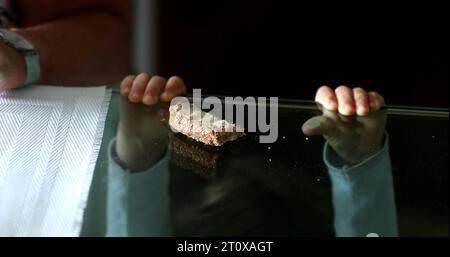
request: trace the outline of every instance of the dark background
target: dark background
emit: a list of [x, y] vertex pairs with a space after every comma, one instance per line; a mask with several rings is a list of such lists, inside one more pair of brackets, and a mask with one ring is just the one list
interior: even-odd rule
[[284, 98], [313, 99], [316, 88], [324, 84], [334, 87], [344, 84], [354, 87], [359, 86], [382, 93], [389, 104], [414, 105], [448, 107], [448, 10], [446, 1], [306, 1], [286, 1], [264, 0], [257, 1], [181, 0], [160, 0], [161, 56], [161, 74], [168, 76], [175, 74], [183, 77], [190, 88], [202, 88], [204, 94], [276, 96]]

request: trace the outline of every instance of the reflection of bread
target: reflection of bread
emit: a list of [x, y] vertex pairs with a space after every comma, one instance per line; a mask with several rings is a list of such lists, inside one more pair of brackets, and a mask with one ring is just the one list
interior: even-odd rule
[[170, 133], [169, 136], [170, 142], [169, 147], [171, 151], [171, 159], [174, 164], [185, 169], [193, 171], [205, 177], [209, 178], [213, 178], [218, 168], [221, 157], [223, 153], [216, 150], [208, 149], [203, 145], [193, 142], [185, 142], [185, 140], [179, 138], [177, 135]]
[[194, 105], [178, 103], [171, 106], [169, 110], [170, 113], [169, 124], [173, 129], [195, 140], [208, 145], [221, 146], [227, 142], [235, 140], [245, 135], [242, 128], [234, 124], [232, 124], [224, 120], [219, 120], [213, 115], [202, 111]]
[[169, 134], [170, 142], [170, 147], [172, 151], [178, 155], [188, 158], [193, 161], [199, 163], [204, 167], [211, 169], [215, 168], [217, 165], [217, 160], [219, 157], [219, 152], [215, 151], [209, 151], [200, 146], [196, 144], [185, 142], [173, 134]]

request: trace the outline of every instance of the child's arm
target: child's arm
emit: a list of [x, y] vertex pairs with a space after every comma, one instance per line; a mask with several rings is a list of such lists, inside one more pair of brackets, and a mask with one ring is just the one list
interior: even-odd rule
[[317, 90], [316, 101], [324, 107], [322, 116], [313, 117], [304, 124], [303, 130], [306, 135], [323, 135], [327, 141], [324, 150], [324, 159], [331, 181], [335, 219], [334, 223], [337, 236], [364, 236], [375, 233], [380, 236], [398, 236], [395, 200], [390, 158], [389, 153], [389, 141], [385, 128], [387, 115], [385, 110], [379, 110], [384, 104], [384, 98], [376, 92], [368, 92], [361, 88], [352, 88], [341, 86], [334, 90], [325, 86]]
[[[93, 85], [114, 83], [126, 75], [129, 64], [129, 47], [131, 31], [131, 8], [128, 0], [83, 0], [71, 1], [49, 0], [21, 0], [17, 2], [20, 12], [20, 27], [10, 29], [30, 41], [35, 46], [39, 53], [41, 75], [38, 84], [70, 85]], [[6, 49], [0, 45], [0, 90], [12, 89], [19, 86], [25, 81], [26, 68], [23, 56], [13, 49]]]

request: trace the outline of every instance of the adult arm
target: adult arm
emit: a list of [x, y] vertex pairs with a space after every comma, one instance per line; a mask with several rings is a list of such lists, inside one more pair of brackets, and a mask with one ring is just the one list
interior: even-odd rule
[[[79, 0], [75, 1], [65, 0], [20, 0], [18, 3], [20, 27], [10, 29], [31, 41], [40, 53], [41, 75], [38, 83], [43, 84], [72, 85], [89, 85], [114, 83], [126, 75], [129, 64], [129, 58], [131, 19], [131, 10], [127, 0]], [[2, 70], [2, 89], [14, 88], [21, 85], [25, 81], [26, 71], [24, 59], [21, 55], [2, 46], [0, 50], [8, 51], [6, 61], [11, 68]]]

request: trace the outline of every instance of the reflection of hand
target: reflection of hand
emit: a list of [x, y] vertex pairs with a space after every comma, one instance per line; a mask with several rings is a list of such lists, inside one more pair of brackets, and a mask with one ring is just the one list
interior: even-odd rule
[[[122, 96], [120, 100], [120, 120], [115, 145], [116, 158], [108, 166], [107, 201], [106, 218], [107, 216], [106, 236], [171, 236], [169, 184], [168, 158], [164, 157], [167, 146], [167, 133], [161, 120], [162, 112], [167, 107], [159, 105], [147, 106], [132, 103]], [[131, 201], [124, 201], [124, 199], [131, 199]]]
[[162, 157], [167, 147], [167, 133], [163, 121], [167, 106], [158, 105], [146, 106], [134, 104], [128, 101], [128, 99], [122, 98], [120, 102], [120, 120], [117, 133], [116, 144], [116, 152], [121, 163], [132, 170], [139, 171], [146, 170], [159, 161]]
[[158, 76], [151, 76], [147, 74], [143, 73], [137, 76], [131, 75], [127, 77], [122, 81], [121, 86], [121, 94], [126, 97], [132, 102], [137, 103], [141, 102], [147, 105], [151, 105], [160, 102], [168, 102], [175, 97], [180, 95], [186, 93], [186, 87], [182, 79], [176, 76], [171, 77], [168, 80], [162, 77]]
[[[339, 87], [334, 92], [331, 88], [323, 86], [317, 91], [316, 100], [324, 108], [322, 116], [317, 116], [310, 119], [303, 124], [303, 131], [305, 135], [323, 135], [330, 145], [340, 157], [350, 165], [359, 163], [373, 154], [382, 148], [384, 131], [386, 120], [386, 112], [380, 109], [384, 102], [384, 98], [375, 92], [368, 93], [364, 90], [360, 88], [351, 89], [344, 86]], [[348, 117], [356, 114], [358, 117]], [[339, 113], [334, 112], [338, 109]]]
[[15, 88], [21, 85], [25, 82], [26, 76], [26, 66], [24, 57], [16, 50], [0, 42], [0, 92], [4, 90]]

